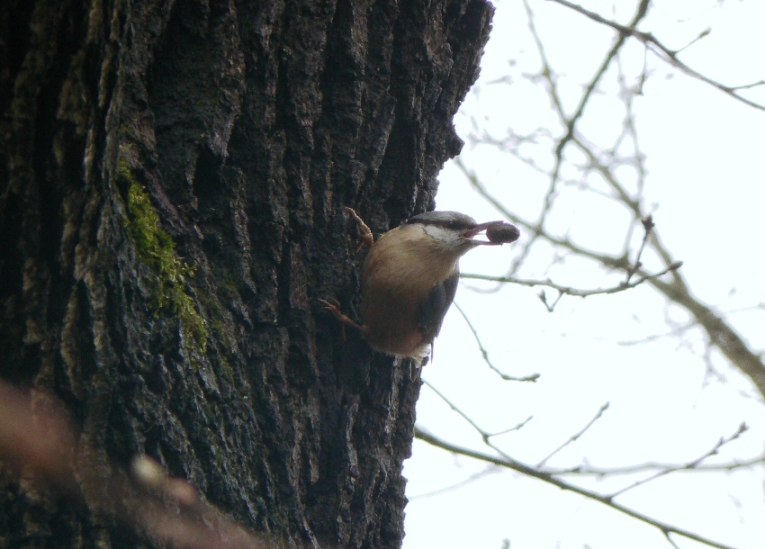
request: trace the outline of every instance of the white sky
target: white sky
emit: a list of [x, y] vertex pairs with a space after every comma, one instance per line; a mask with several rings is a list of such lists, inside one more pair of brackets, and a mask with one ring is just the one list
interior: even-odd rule
[[[493, 294], [475, 294], [463, 282], [456, 298], [477, 329], [495, 364], [510, 375], [542, 374], [536, 384], [503, 381], [484, 365], [470, 330], [454, 307], [435, 346], [435, 362], [425, 368], [422, 376], [488, 431], [502, 431], [533, 415], [528, 426], [495, 439], [514, 458], [533, 465], [582, 428], [607, 401], [611, 407], [582, 438], [551, 460], [550, 465], [565, 467], [587, 462], [604, 467], [655, 461], [687, 462], [701, 456], [745, 421], [751, 429], [709, 463], [757, 456], [765, 446], [765, 409], [750, 384], [715, 352], [712, 363], [728, 378], [725, 384], [708, 378], [702, 357], [704, 337], [688, 331], [684, 342], [670, 336], [632, 347], [617, 344], [668, 332], [665, 316], [681, 321], [687, 316], [670, 307], [647, 285], [613, 296], [563, 299], [552, 314], [538, 300], [539, 288], [507, 287]], [[639, 137], [649, 171], [645, 195], [665, 245], [684, 264], [682, 271], [695, 296], [724, 313], [765, 303], [761, 283], [765, 278], [761, 238], [765, 234], [764, 205], [765, 114], [735, 101], [707, 85], [687, 77], [649, 56], [652, 75], [636, 103]], [[513, 549], [562, 548], [672, 548], [658, 530], [589, 500], [508, 471], [492, 472], [462, 487], [431, 496], [422, 496], [454, 485], [486, 469], [486, 465], [415, 442], [414, 453], [404, 469], [409, 481], [405, 549], [500, 549], [505, 538]], [[726, 474], [678, 473], [630, 491], [616, 500], [652, 517], [741, 549], [765, 547], [765, 482], [762, 468]], [[681, 60], [706, 75], [732, 85], [765, 79], [765, 2], [753, 1], [677, 0], [658, 4], [641, 26], [670, 47], [683, 47], [708, 26], [713, 32], [681, 54]], [[556, 120], [544, 91], [517, 76], [538, 71], [538, 60], [521, 0], [499, 2], [479, 84], [455, 121], [462, 136], [470, 132], [470, 116], [497, 136], [508, 127], [521, 134]], [[561, 88], [568, 91], [569, 113], [612, 42], [614, 33], [551, 1], [529, 0]], [[466, 145], [462, 158], [513, 211], [534, 220], [546, 180], [508, 156]], [[617, 208], [573, 196], [562, 201], [557, 223], [590, 249], [619, 250], [630, 219]], [[426, 386], [418, 405], [418, 426], [448, 441], [489, 453], [477, 433]], [[496, 212], [471, 190], [458, 169], [448, 164], [442, 173], [437, 208], [464, 211], [479, 220], [498, 219]], [[553, 277], [558, 283], [588, 288], [613, 285], [618, 279], [574, 261], [548, 271], [549, 258], [536, 254], [521, 274], [530, 278]], [[608, 99], [616, 87], [611, 77], [584, 117], [581, 128], [605, 145], [621, 126], [618, 99]], [[518, 248], [480, 248], [462, 259], [461, 271], [503, 275]], [[755, 349], [765, 349], [763, 309], [730, 314], [731, 322]], [[604, 492], [635, 480], [623, 477], [605, 481], [568, 477], [571, 482]], [[642, 66], [642, 49], [633, 43], [624, 60], [626, 67]], [[638, 2], [618, 2], [617, 20], [628, 21]], [[612, 17], [612, 2], [587, 1], [583, 6]], [[489, 86], [485, 83], [511, 72], [516, 76], [512, 86]], [[673, 541], [682, 549], [703, 546], [675, 536]], [[765, 103], [765, 91], [750, 95]]]

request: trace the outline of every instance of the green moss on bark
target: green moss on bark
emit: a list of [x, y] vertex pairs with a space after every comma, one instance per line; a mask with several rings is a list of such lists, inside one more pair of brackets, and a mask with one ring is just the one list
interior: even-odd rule
[[169, 234], [162, 229], [158, 215], [152, 206], [148, 193], [134, 180], [126, 161], [122, 160], [119, 166], [119, 176], [128, 183], [127, 217], [126, 225], [135, 244], [139, 259], [150, 268], [156, 277], [151, 283], [151, 289], [155, 314], [177, 316], [180, 322], [182, 332], [185, 340], [191, 342], [198, 350], [205, 351], [209, 333], [205, 321], [195, 308], [195, 300], [187, 291], [188, 280], [194, 273], [194, 269], [181, 260], [175, 251], [175, 245]]

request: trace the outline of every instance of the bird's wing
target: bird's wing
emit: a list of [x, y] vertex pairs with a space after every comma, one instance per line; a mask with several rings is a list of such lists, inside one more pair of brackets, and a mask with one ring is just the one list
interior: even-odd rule
[[459, 279], [459, 272], [455, 270], [455, 272], [433, 288], [426, 299], [418, 306], [418, 325], [423, 337], [423, 342], [431, 343], [435, 337], [439, 334], [445, 315], [454, 299]]

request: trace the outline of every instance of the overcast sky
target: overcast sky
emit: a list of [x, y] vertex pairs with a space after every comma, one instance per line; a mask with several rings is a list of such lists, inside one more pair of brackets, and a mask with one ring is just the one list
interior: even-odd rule
[[[659, 337], [638, 345], [627, 344], [669, 332], [668, 318], [682, 324], [687, 318], [646, 285], [615, 296], [564, 298], [550, 314], [538, 299], [539, 289], [509, 286], [490, 294], [472, 292], [470, 283], [462, 282], [456, 300], [475, 325], [495, 365], [510, 375], [542, 374], [537, 384], [503, 381], [485, 366], [469, 327], [453, 307], [435, 346], [435, 361], [424, 368], [423, 377], [488, 431], [502, 431], [534, 416], [524, 428], [495, 439], [513, 458], [535, 464], [590, 421], [606, 402], [610, 407], [588, 432], [549, 461], [550, 466], [624, 466], [652, 461], [685, 463], [702, 455], [744, 422], [751, 428], [708, 463], [758, 456], [765, 447], [765, 407], [747, 380], [713, 352], [711, 360], [726, 382], [710, 378], [703, 358], [704, 339], [699, 331], [687, 330], [681, 338]], [[644, 196], [664, 243], [678, 260], [694, 295], [727, 316], [755, 350], [765, 348], [763, 279], [764, 202], [765, 113], [746, 106], [648, 56], [650, 77], [635, 105], [640, 143], [649, 170]], [[485, 465], [414, 441], [414, 456], [405, 465], [409, 481], [405, 549], [499, 549], [507, 538], [513, 549], [672, 547], [659, 531], [599, 504], [512, 472], [488, 470]], [[677, 473], [630, 491], [616, 500], [653, 517], [737, 548], [762, 548], [765, 538], [765, 484], [761, 467], [728, 474]], [[731, 86], [765, 79], [765, 2], [691, 0], [655, 3], [641, 27], [672, 48], [680, 48], [709, 27], [712, 33], [685, 50], [679, 58], [700, 72]], [[480, 81], [455, 121], [460, 135], [467, 136], [473, 119], [496, 136], [508, 127], [521, 134], [556, 120], [546, 95], [521, 75], [538, 73], [540, 65], [521, 0], [499, 1]], [[559, 81], [572, 109], [614, 39], [614, 32], [548, 0], [528, 0]], [[547, 179], [504, 154], [466, 145], [462, 157], [513, 212], [535, 220]], [[589, 249], [620, 249], [630, 221], [625, 212], [574, 196], [560, 208], [556, 222]], [[418, 426], [450, 442], [490, 453], [474, 430], [425, 385], [418, 406]], [[480, 221], [498, 219], [497, 213], [472, 190], [459, 170], [448, 164], [442, 173], [437, 208], [466, 212]], [[549, 258], [537, 253], [521, 272], [529, 278], [553, 277], [559, 284], [590, 288], [612, 285], [614, 277], [573, 260], [551, 270]], [[584, 131], [605, 143], [618, 132], [622, 121], [613, 71], [580, 124]], [[519, 247], [480, 248], [462, 259], [461, 271], [503, 275]], [[582, 2], [587, 8], [625, 23], [638, 2], [621, 2], [615, 15], [610, 2]], [[569, 478], [573, 482], [604, 493], [632, 483], [633, 476], [609, 480]], [[627, 72], [643, 65], [643, 50], [634, 44], [623, 59]], [[515, 81], [509, 86], [487, 85], [509, 73]], [[702, 547], [696, 543], [673, 537], [679, 548]], [[480, 478], [435, 495], [476, 475]], [[765, 92], [750, 94], [765, 104]]]

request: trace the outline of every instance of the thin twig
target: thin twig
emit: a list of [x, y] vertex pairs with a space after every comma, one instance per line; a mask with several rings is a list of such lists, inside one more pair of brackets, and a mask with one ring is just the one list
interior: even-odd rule
[[634, 263], [627, 271], [627, 276], [624, 284], [629, 284], [631, 278], [642, 266], [641, 257], [655, 226], [651, 214], [640, 221], [644, 229], [644, 235]]
[[510, 459], [508, 455], [491, 442], [491, 437], [498, 436], [513, 431], [517, 431], [527, 424], [532, 418], [531, 416], [515, 426], [496, 433], [490, 433], [484, 430], [471, 418], [429, 382], [423, 379], [423, 383], [428, 387], [454, 411], [473, 427], [473, 428], [481, 437], [484, 443], [502, 456]]
[[737, 431], [727, 438], [721, 438], [715, 445], [715, 446], [701, 456], [691, 461], [679, 466], [670, 467], [660, 471], [644, 479], [639, 480], [622, 489], [610, 494], [611, 498], [615, 497], [635, 488], [667, 475], [678, 471], [695, 469], [703, 460], [713, 455], [716, 455], [723, 446], [739, 438], [742, 434], [748, 430], [748, 426], [742, 422]]
[[546, 463], [550, 459], [566, 447], [579, 439], [595, 422], [601, 418], [609, 406], [608, 401], [601, 406], [596, 414], [581, 430], [570, 437], [564, 442], [539, 462], [537, 463], [536, 468], [541, 469]]
[[406, 495], [409, 502], [416, 500], [440, 495], [447, 492], [455, 490], [472, 483], [490, 474], [495, 474], [503, 471], [500, 468], [494, 465], [488, 465], [485, 469], [475, 474], [471, 475], [465, 479], [457, 483], [425, 493], [414, 495]]
[[671, 544], [674, 549], [680, 549], [680, 548], [674, 541], [671, 537], [670, 532], [666, 531], [663, 532], [663, 533], [668, 542]]
[[540, 375], [539, 373], [532, 374], [528, 376], [520, 377], [514, 377], [506, 374], [493, 365], [489, 357], [487, 349], [484, 346], [477, 331], [462, 308], [454, 301], [453, 305], [457, 309], [464, 319], [473, 335], [475, 340], [479, 347], [483, 359], [490, 369], [497, 373], [501, 378], [505, 380], [527, 382], [536, 382]]

